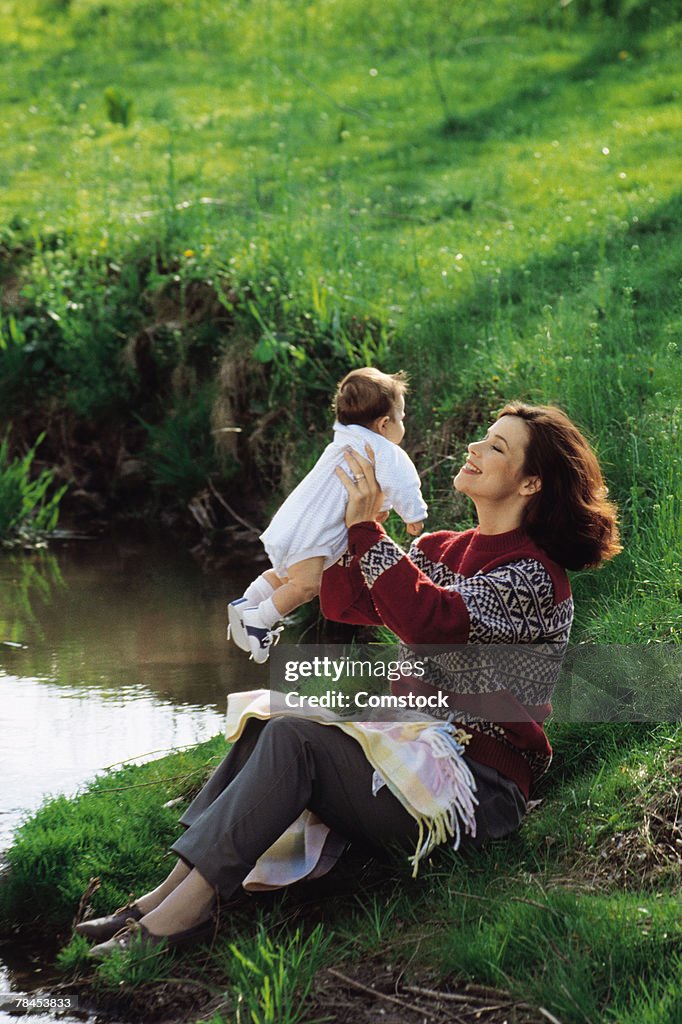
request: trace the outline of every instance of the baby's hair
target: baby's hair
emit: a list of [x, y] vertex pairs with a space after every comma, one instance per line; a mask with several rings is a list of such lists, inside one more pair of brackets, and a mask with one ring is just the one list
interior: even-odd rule
[[407, 375], [402, 371], [392, 374], [386, 374], [373, 367], [364, 367], [350, 372], [338, 384], [334, 400], [334, 410], [336, 418], [341, 424], [356, 424], [368, 427], [378, 419], [387, 415], [394, 420], [396, 406], [400, 397], [405, 395], [408, 389]]

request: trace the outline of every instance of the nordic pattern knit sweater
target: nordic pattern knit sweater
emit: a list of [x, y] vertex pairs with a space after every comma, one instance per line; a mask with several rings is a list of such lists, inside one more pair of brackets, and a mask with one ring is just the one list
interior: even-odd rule
[[[408, 648], [416, 646], [423, 654], [424, 645], [435, 645], [424, 678], [406, 677], [391, 685], [394, 693], [433, 694], [434, 688], [447, 694], [448, 708], [438, 713], [464, 726], [471, 737], [465, 752], [471, 759], [494, 768], [515, 782], [528, 800], [533, 783], [547, 770], [553, 754], [542, 725], [551, 711], [551, 695], [559, 675], [573, 617], [573, 603], [567, 574], [520, 529], [497, 535], [483, 535], [478, 528], [458, 533], [443, 531], [421, 536], [406, 555], [376, 522], [364, 522], [349, 528], [349, 551], [323, 575], [320, 599], [325, 617], [347, 623], [388, 626]], [[490, 657], [493, 651], [505, 657]]]

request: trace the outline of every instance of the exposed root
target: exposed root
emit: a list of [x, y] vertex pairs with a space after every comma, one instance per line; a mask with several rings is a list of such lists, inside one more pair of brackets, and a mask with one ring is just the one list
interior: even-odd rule
[[374, 1024], [378, 1019], [387, 1024], [504, 1024], [545, 1024], [556, 1019], [541, 1007], [535, 1008], [504, 990], [464, 983], [455, 989], [439, 987], [430, 972], [422, 972], [416, 983], [403, 983], [400, 971], [392, 966], [379, 963], [365, 962], [360, 965], [345, 967], [343, 973], [333, 967], [321, 972], [312, 997], [310, 1012], [314, 1018], [333, 1021], [337, 1024]]

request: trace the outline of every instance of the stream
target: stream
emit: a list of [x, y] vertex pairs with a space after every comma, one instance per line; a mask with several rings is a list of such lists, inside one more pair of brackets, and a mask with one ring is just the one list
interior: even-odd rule
[[[252, 574], [250, 570], [206, 571], [179, 545], [126, 537], [122, 539], [75, 541], [38, 552], [0, 553], [0, 854], [10, 846], [14, 829], [50, 795], [73, 795], [99, 772], [124, 761], [144, 762], [176, 748], [203, 742], [222, 730], [227, 692], [268, 685], [267, 667], [257, 666], [226, 640], [225, 603], [241, 592]], [[17, 952], [8, 943], [0, 944], [0, 993], [50, 994], [51, 965]], [[46, 1024], [84, 1018], [34, 1010], [30, 1017]], [[0, 1001], [0, 1024], [19, 1020]]]

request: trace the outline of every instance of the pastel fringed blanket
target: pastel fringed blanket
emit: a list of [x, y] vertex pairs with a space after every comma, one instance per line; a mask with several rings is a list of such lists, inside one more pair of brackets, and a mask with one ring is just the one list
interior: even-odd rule
[[[367, 759], [374, 769], [373, 790], [375, 795], [384, 784], [419, 824], [419, 835], [416, 850], [410, 860], [416, 877], [420, 861], [438, 845], [452, 837], [454, 850], [458, 848], [463, 834], [476, 836], [475, 807], [477, 803], [475, 781], [462, 754], [470, 736], [449, 724], [418, 716], [398, 722], [356, 722], [344, 720], [324, 709], [307, 710], [286, 707], [283, 693], [267, 690], [254, 690], [229, 695], [225, 734], [231, 743], [240, 737], [249, 718], [265, 719], [282, 715], [301, 717], [341, 729], [360, 744]], [[318, 877], [332, 867], [344, 847], [344, 841], [331, 831], [310, 811], [305, 811], [261, 857], [243, 883], [244, 888], [252, 890], [277, 888], [305, 878]]]

